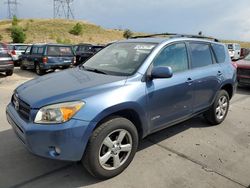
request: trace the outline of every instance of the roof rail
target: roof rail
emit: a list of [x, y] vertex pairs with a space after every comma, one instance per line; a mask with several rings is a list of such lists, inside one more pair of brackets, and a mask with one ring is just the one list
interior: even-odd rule
[[186, 34], [170, 33], [160, 33], [158, 34], [144, 35], [131, 37], [131, 39], [142, 38], [148, 38], [158, 36], [169, 36], [170, 38], [174, 38], [183, 37], [192, 38], [207, 39], [212, 40], [216, 42], [219, 42], [219, 40], [215, 38], [201, 35], [194, 35]]

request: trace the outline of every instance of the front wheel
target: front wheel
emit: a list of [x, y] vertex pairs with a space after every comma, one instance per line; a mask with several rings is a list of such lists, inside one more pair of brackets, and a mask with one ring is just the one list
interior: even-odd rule
[[213, 104], [208, 111], [204, 113], [204, 115], [208, 122], [213, 125], [217, 125], [223, 122], [227, 115], [229, 107], [229, 96], [226, 90], [220, 90], [217, 95], [215, 100]]
[[125, 170], [132, 160], [137, 150], [138, 144], [138, 135], [137, 130], [133, 123], [127, 119], [119, 117], [114, 118], [109, 120], [99, 126], [93, 133], [90, 139], [84, 156], [82, 162], [85, 167], [90, 173], [96, 177], [101, 179], [105, 179], [113, 177], [119, 174], [124, 170]]

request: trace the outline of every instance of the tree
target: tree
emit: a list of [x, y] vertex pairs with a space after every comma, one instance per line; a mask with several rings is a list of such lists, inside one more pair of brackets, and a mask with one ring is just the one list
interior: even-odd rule
[[132, 37], [133, 34], [132, 31], [131, 31], [128, 29], [126, 29], [123, 34], [123, 37], [127, 39]]
[[11, 37], [13, 41], [13, 43], [24, 43], [25, 39], [26, 41], [26, 36], [25, 32], [24, 32], [22, 27], [17, 26], [13, 26], [11, 29]]
[[81, 34], [83, 30], [83, 26], [79, 23], [75, 23], [77, 24], [68, 32], [71, 34], [76, 35], [80, 35]]
[[12, 26], [17, 26], [18, 24], [18, 20], [17, 16], [14, 15], [12, 19]]
[[4, 36], [0, 35], [0, 41], [2, 41], [3, 37]]

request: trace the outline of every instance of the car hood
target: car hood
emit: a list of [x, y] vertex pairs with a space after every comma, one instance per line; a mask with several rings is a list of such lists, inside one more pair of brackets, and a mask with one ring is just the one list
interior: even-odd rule
[[243, 60], [240, 60], [236, 62], [237, 66], [237, 67], [242, 68], [250, 68], [250, 61], [242, 59]]
[[100, 74], [83, 70], [77, 67], [77, 68], [70, 69], [56, 73], [49, 74], [27, 82], [21, 85], [14, 91], [18, 94], [19, 98], [28, 104], [35, 109], [50, 104], [68, 101], [81, 100], [89, 96], [95, 95], [110, 89], [120, 87], [124, 85], [126, 80], [126, 77], [115, 76]]

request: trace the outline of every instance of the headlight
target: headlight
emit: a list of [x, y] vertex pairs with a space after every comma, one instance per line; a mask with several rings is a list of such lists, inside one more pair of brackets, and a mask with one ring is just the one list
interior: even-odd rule
[[40, 109], [37, 114], [35, 118], [35, 123], [44, 124], [62, 123], [67, 121], [71, 119], [85, 104], [83, 101], [79, 101], [75, 102], [70, 102], [62, 103], [46, 106]]

